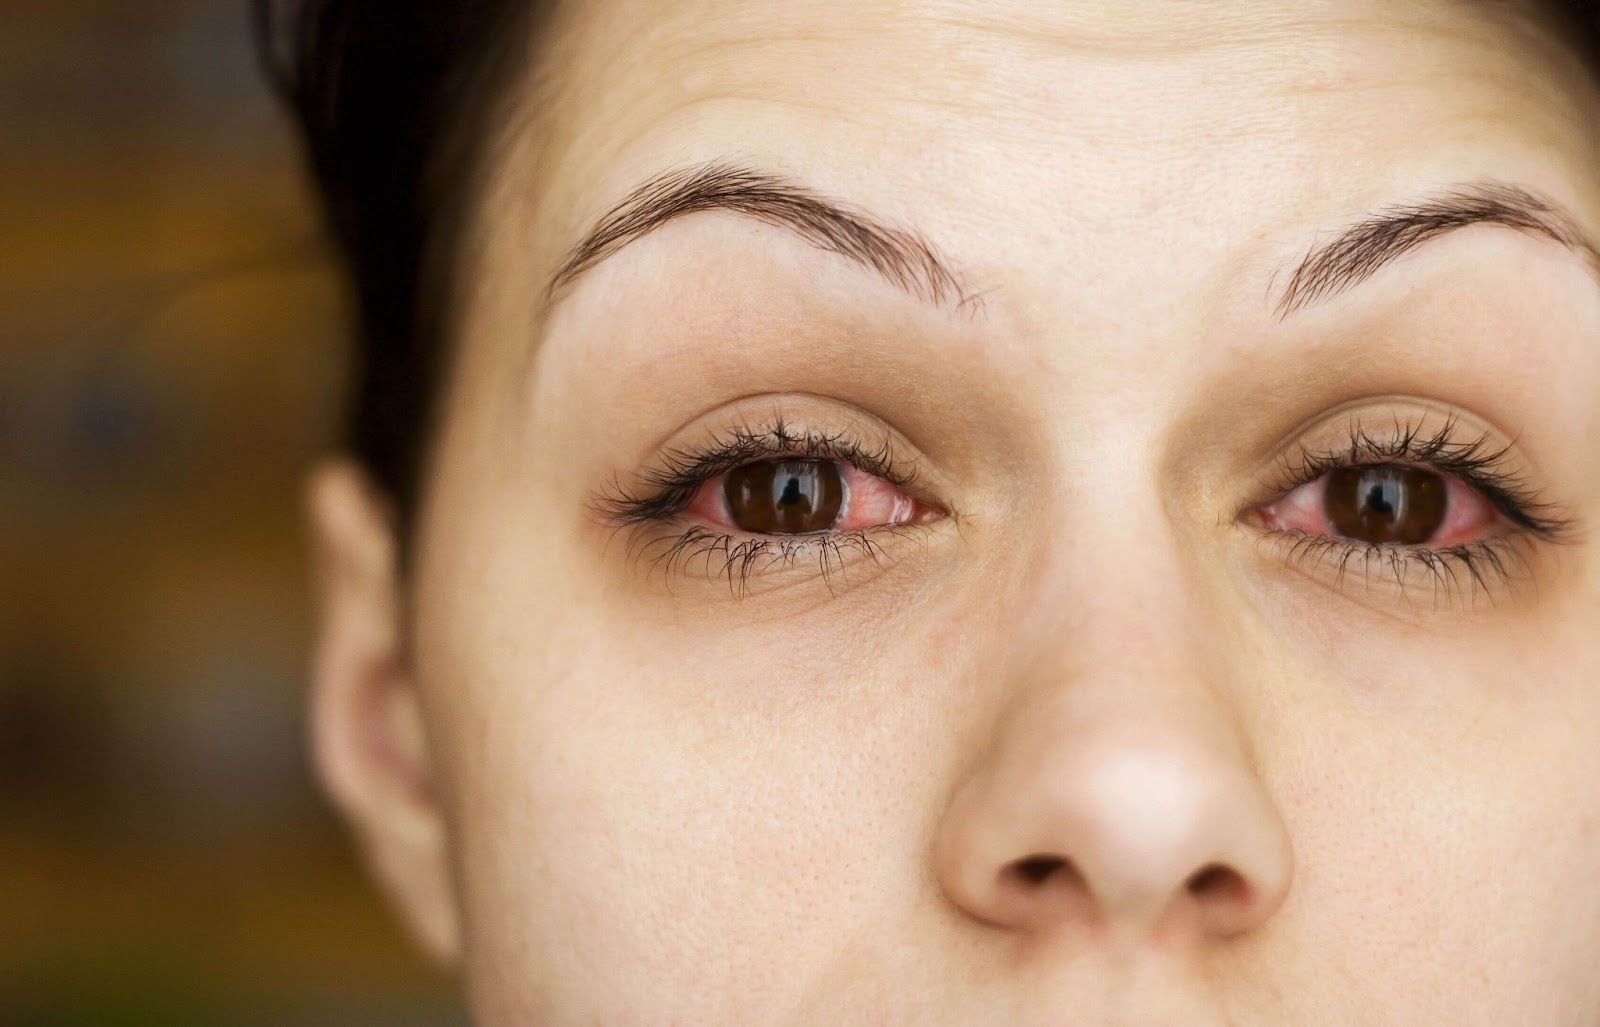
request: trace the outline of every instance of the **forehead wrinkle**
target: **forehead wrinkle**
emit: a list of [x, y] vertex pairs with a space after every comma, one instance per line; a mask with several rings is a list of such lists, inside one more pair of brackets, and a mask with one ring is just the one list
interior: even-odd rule
[[[1164, 97], [1195, 86], [1188, 74], [1138, 84], [1149, 94], [1131, 119], [1127, 108], [1061, 105], [1072, 65], [994, 63], [994, 48], [1011, 44], [1046, 54], [1076, 42], [1053, 34], [1055, 20], [1012, 16], [1010, 5], [923, 4], [898, 19], [871, 13], [866, 19], [822, 19], [820, 29], [806, 29], [803, 19], [779, 18], [775, 36], [754, 36], [761, 5], [735, 4], [733, 19], [704, 18], [697, 34], [661, 27], [694, 23], [695, 14], [715, 5], [643, 6], [640, 18], [650, 26], [618, 37], [626, 51], [584, 47], [589, 79], [565, 81], [574, 101], [563, 100], [573, 135], [560, 145], [539, 148], [552, 158], [551, 221], [594, 208], [582, 202], [648, 140], [678, 157], [703, 120], [721, 121], [714, 108], [731, 105], [740, 121], [748, 108], [771, 107], [780, 123], [794, 110], [818, 123], [817, 139], [841, 142], [833, 127], [845, 126], [865, 139], [903, 138], [908, 118], [895, 112], [901, 102], [959, 115], [913, 122], [926, 152], [957, 151], [961, 138], [974, 131], [1021, 153], [1037, 142], [1041, 126], [1074, 138], [1068, 160], [1086, 165], [1118, 151], [1142, 150], [1136, 156], [1146, 166], [1161, 166], [1197, 141], [1236, 149], [1241, 133], [1282, 149], [1286, 119], [1305, 119], [1308, 112], [1259, 101], [1300, 92], [1326, 94], [1323, 113], [1341, 130], [1362, 115], [1342, 99], [1378, 85], [1341, 67], [1356, 43], [1371, 42], [1375, 26], [1491, 41], [1487, 18], [1431, 19], [1405, 11], [1393, 18], [1304, 17], [1278, 22], [1258, 4], [1226, 23], [1263, 47], [1306, 48], [1305, 24], [1313, 24], [1311, 74], [1271, 75], [1266, 58], [1236, 67], [1195, 66], [1207, 85], [1247, 93], [1226, 104], [1172, 106], [1182, 117], [1174, 121]], [[1388, 88], [1427, 88], [1427, 80], [1455, 70], [1481, 82], [1475, 92], [1505, 88], [1515, 69], [1543, 54], [1513, 54], [1500, 38], [1497, 61], [1452, 60], [1426, 47], [1408, 64], [1371, 63]], [[844, 69], [850, 75], [874, 76], [868, 98], [837, 76], [804, 89], [808, 64], [835, 42], [844, 47], [885, 28], [892, 43]], [[1118, 225], [1127, 208], [1109, 181], [1098, 198], [1074, 203], [1073, 218]], [[903, 55], [948, 52], [959, 59], [943, 63], [930, 89], [922, 75], [899, 71]], [[890, 177], [906, 177], [943, 198], [946, 185], [924, 174], [919, 163], [894, 166]], [[1161, 190], [1180, 190], [1189, 173], [1207, 174], [1207, 167], [1178, 162]], [[1199, 34], [1182, 46], [1191, 53], [1230, 45], [1229, 39]], [[597, 62], [602, 56], [617, 61], [610, 68], [643, 65], [649, 73], [616, 75]], [[1356, 26], [1366, 26], [1360, 39], [1333, 38]], [[1522, 113], [1508, 96], [1500, 120]], [[540, 238], [572, 238], [571, 223], [565, 232], [540, 232]], [[1384, 46], [1406, 50], [1405, 30]], [[934, 162], [941, 168], [961, 165], [958, 155]], [[932, 37], [936, 46], [919, 51], [915, 41]], [[806, 49], [804, 61], [791, 59], [798, 46]], [[1530, 75], [1542, 90], [1557, 85]], [[670, 121], [682, 134], [661, 131]], [[1093, 48], [1094, 36], [1075, 41]], [[911, 212], [894, 202], [894, 215]], [[1468, 114], [1451, 116], [1458, 127]]]
[[[829, 113], [840, 114], [862, 109], [859, 92], [866, 89], [874, 100], [911, 100], [926, 105], [944, 95], [953, 109], [994, 111], [996, 92], [1008, 104], [1015, 102], [1017, 73], [996, 75], [997, 57], [1018, 58], [1030, 50], [1048, 52], [1071, 46], [1071, 38], [1033, 38], [1049, 45], [1019, 48], [1016, 43], [1028, 39], [990, 17], [942, 16], [940, 5], [920, 5], [896, 18], [871, 16], [877, 5], [859, 5], [820, 28], [774, 19], [771, 10], [727, 3], [716, 19], [695, 17], [706, 5], [669, 5], [649, 8], [650, 27], [620, 36], [620, 46], [570, 69], [570, 94], [590, 100], [610, 99], [615, 110], [638, 110], [637, 99], [655, 97], [664, 90], [702, 99], [738, 97], [791, 103], [791, 95], [815, 97], [835, 91], [841, 94]], [[855, 88], [850, 90], [817, 89], [814, 73], [818, 64], [827, 66], [832, 82], [847, 74]], [[837, 55], [866, 45], [871, 51], [845, 68], [838, 65]], [[969, 102], [974, 88], [999, 81], [985, 105]], [[649, 67], [658, 70], [647, 76], [616, 76], [616, 66]], [[1186, 51], [1208, 48], [1207, 36], [1171, 46]], [[930, 82], [925, 69], [937, 65], [936, 81]]]
[[[1102, 127], [1093, 110], [1071, 104], [1072, 94], [1106, 87], [1104, 80], [1079, 81], [1079, 76], [1140, 73], [1109, 58], [1155, 54], [1173, 75], [1131, 83], [1148, 97], [1139, 104], [1152, 114], [1172, 105], [1171, 96], [1192, 93], [1196, 75], [1219, 87], [1239, 87], [1265, 101], [1277, 97], [1326, 94], [1336, 108], [1349, 92], [1414, 86], [1434, 73], [1483, 75], [1487, 86], [1505, 78], [1473, 61], [1448, 60], [1436, 50], [1407, 45], [1412, 34], [1506, 47], [1492, 24], [1523, 19], [1463, 17], [1447, 19], [1403, 12], [1363, 17], [1278, 15], [1279, 6], [1241, 5], [1244, 16], [1195, 15], [1209, 31], [1188, 33], [1165, 27], [1162, 33], [1120, 50], [1107, 48], [1093, 35], [1062, 31], [1054, 21], [1008, 14], [1008, 8], [948, 3], [921, 5], [899, 19], [836, 20], [817, 30], [782, 21], [776, 26], [740, 16], [749, 6], [728, 4], [736, 16], [677, 32], [670, 25], [693, 25], [695, 6], [665, 8], [652, 29], [624, 36], [625, 51], [582, 71], [584, 105], [606, 108], [614, 116], [583, 120], [616, 124], [615, 111], [647, 124], [695, 102], [751, 100], [823, 113], [830, 118], [861, 125], [885, 121], [889, 103], [984, 117], [994, 129], [1068, 115], [1101, 134], [1137, 132], [1122, 116]], [[1183, 134], [1231, 133], [1233, 119], [1275, 124], [1280, 118], [1246, 96], [1181, 124]], [[1378, 29], [1383, 32], [1386, 48], [1408, 54], [1393, 66], [1364, 58]], [[855, 48], [870, 41], [871, 52], [844, 67], [830, 50]], [[607, 72], [619, 64], [658, 68], [658, 74], [618, 77]], [[1273, 51], [1285, 51], [1301, 74], [1282, 75]], [[1171, 135], [1172, 124], [1150, 125], [1151, 139]], [[830, 67], [827, 82], [816, 83], [818, 66]], [[931, 62], [940, 70], [931, 80], [924, 70]], [[1194, 57], [1192, 71], [1174, 58]]]
[[[1300, 51], [1311, 38], [1380, 33], [1391, 36], [1413, 33], [1495, 44], [1510, 25], [1548, 38], [1549, 29], [1526, 5], [1447, 0], [1353, 15], [1340, 3], [1284, 5], [1277, 0], [1200, 5], [1189, 0], [1136, 0], [1123, 5], [1131, 16], [1120, 19], [1105, 12], [1110, 3], [1050, 6], [1048, 18], [1021, 4], [997, 4], [989, 0], [945, 0], [931, 3], [854, 5], [848, 17], [828, 21], [825, 28], [798, 28], [774, 19], [771, 9], [758, 4], [723, 4], [711, 24], [693, 24], [700, 11], [693, 4], [658, 7], [657, 31], [632, 33], [645, 49], [659, 43], [662, 57], [700, 62], [724, 52], [757, 48], [787, 51], [796, 44], [847, 45], [869, 37], [874, 43], [874, 63], [883, 63], [886, 45], [903, 44], [905, 57], [918, 61], [940, 59], [942, 72], [971, 55], [1095, 59], [1166, 59], [1278, 48]], [[691, 24], [694, 30], [675, 33], [670, 28], [677, 22]], [[872, 17], [891, 10], [894, 16]]]
[[[1345, 4], [1282, 4], [1276, 0], [1200, 5], [1187, 0], [1132, 0], [1121, 5], [1131, 17], [1107, 16], [1108, 3], [1050, 6], [1050, 18], [1025, 4], [943, 0], [914, 4], [850, 4], [834, 19], [804, 9], [714, 0], [700, 3], [575, 5], [567, 34], [607, 34], [606, 48], [565, 47], [566, 57], [590, 56], [568, 68], [576, 94], [597, 98], [638, 81], [637, 90], [760, 95], [764, 84], [781, 91], [793, 76], [806, 76], [805, 61], [830, 57], [830, 51], [870, 42], [871, 52], [846, 68], [830, 67], [830, 81], [844, 71], [855, 82], [873, 87], [877, 99], [901, 86], [925, 102], [946, 81], [954, 106], [968, 109], [973, 87], [999, 81], [1006, 101], [1016, 101], [1015, 83], [1034, 70], [994, 59], [1076, 57], [1088, 64], [1103, 63], [1092, 58], [1177, 57], [1247, 52], [1238, 63], [1270, 76], [1274, 49], [1292, 52], [1295, 66], [1316, 74], [1327, 49], [1353, 33], [1370, 45], [1376, 33], [1391, 39], [1413, 33], [1502, 46], [1508, 25], [1547, 36], [1518, 6], [1447, 0], [1351, 16]], [[664, 69], [658, 75], [618, 76], [615, 70], [653, 66]], [[613, 23], [626, 20], [630, 31], [605, 33], [607, 16]], [[808, 76], [801, 80], [806, 92], [827, 92]], [[922, 71], [932, 62], [940, 69], [933, 84]], [[1280, 84], [1292, 90], [1304, 74]]]

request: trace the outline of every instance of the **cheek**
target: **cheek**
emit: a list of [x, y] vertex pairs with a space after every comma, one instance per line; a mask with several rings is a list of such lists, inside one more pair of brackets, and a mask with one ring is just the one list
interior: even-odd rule
[[463, 806], [457, 841], [474, 951], [485, 962], [468, 970], [498, 997], [514, 981], [521, 1020], [560, 1019], [551, 1010], [599, 1022], [626, 1022], [648, 1007], [665, 1022], [755, 1022], [762, 995], [781, 994], [804, 969], [836, 958], [840, 943], [864, 914], [890, 920], [915, 904], [913, 815], [906, 801], [912, 782], [903, 733], [885, 710], [865, 732], [851, 693], [886, 694], [872, 676], [883, 672], [884, 660], [845, 661], [860, 679], [840, 681], [842, 647], [823, 651], [777, 638], [705, 649], [660, 633], [619, 631], [616, 620], [555, 615], [541, 660], [511, 666], [479, 664], [468, 692], [485, 705], [451, 744], [462, 767]]
[[[1600, 691], [1569, 670], [1581, 644], [1570, 637], [1562, 656], [1516, 652], [1501, 644], [1459, 658], [1431, 660], [1398, 651], [1385, 659], [1390, 690], [1405, 683], [1434, 695], [1398, 703], [1377, 695], [1356, 717], [1313, 709], [1302, 726], [1279, 737], [1299, 738], [1292, 751], [1266, 755], [1274, 766], [1304, 768], [1284, 787], [1297, 857], [1295, 886], [1283, 915], [1307, 923], [1346, 973], [1363, 980], [1392, 983], [1393, 1018], [1373, 1022], [1407, 1022], [1419, 1007], [1440, 1011], [1441, 1022], [1578, 1023], [1583, 1017], [1554, 1003], [1574, 1000], [1572, 982], [1595, 980], [1590, 968], [1600, 956], [1600, 764]], [[1479, 1006], [1460, 1008], [1469, 992]]]

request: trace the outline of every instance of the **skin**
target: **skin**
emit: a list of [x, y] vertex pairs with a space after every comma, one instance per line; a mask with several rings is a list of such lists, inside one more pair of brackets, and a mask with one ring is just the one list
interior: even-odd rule
[[[313, 720], [321, 774], [418, 939], [460, 973], [480, 1024], [1595, 1024], [1600, 1014], [1600, 568], [1583, 527], [1600, 515], [1600, 291], [1572, 253], [1523, 232], [1477, 225], [1417, 249], [1353, 290], [1279, 320], [1270, 309], [1275, 274], [1330, 229], [1420, 190], [1488, 175], [1544, 191], [1600, 235], [1600, 101], [1589, 73], [1534, 13], [1482, 4], [946, 1], [898, 4], [600, 0], [565, 9], [538, 42], [541, 75], [511, 89], [482, 195], [435, 458], [405, 577], [386, 504], [349, 460], [325, 463], [309, 489], [323, 604]], [[635, 555], [683, 526], [611, 524], [593, 501], [659, 467], [663, 453], [777, 411], [796, 424], [892, 439], [937, 517], [819, 574], [815, 554], [750, 578], [744, 595], [705, 558], [666, 571]], [[1370, 427], [1453, 416], [1505, 447], [1505, 462], [1575, 529], [1562, 542], [1524, 540], [1511, 579], [1464, 586], [1297, 556], [1262, 528], [1295, 445], [1338, 448], [1353, 418]], [[664, 168], [734, 156], [920, 232], [951, 257], [982, 304], [959, 312], [924, 302], [778, 228], [719, 212], [676, 219], [579, 276], [543, 317], [538, 294], [582, 232], [633, 186]], [[1036, 883], [1018, 865], [1043, 854], [1058, 863]]]

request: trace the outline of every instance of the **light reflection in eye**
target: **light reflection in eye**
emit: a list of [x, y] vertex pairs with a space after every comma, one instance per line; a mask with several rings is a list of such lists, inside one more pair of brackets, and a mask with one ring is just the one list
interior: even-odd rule
[[1314, 480], [1299, 486], [1277, 502], [1260, 508], [1260, 519], [1269, 528], [1344, 540], [1361, 545], [1395, 545], [1445, 548], [1469, 544], [1490, 534], [1502, 517], [1487, 497], [1459, 478], [1420, 467], [1394, 464], [1371, 464], [1330, 469]]
[[800, 535], [862, 530], [878, 526], [916, 523], [930, 518], [933, 512], [884, 479], [838, 460], [808, 459], [772, 459], [748, 463], [703, 482], [685, 509], [685, 515], [711, 526], [764, 535]]

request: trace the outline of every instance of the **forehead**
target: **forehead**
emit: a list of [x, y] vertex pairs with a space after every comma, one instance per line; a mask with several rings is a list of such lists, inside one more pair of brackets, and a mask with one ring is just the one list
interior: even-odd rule
[[1307, 227], [1344, 221], [1384, 201], [1440, 183], [1490, 175], [1542, 189], [1591, 218], [1598, 199], [1589, 192], [1597, 149], [1592, 78], [1538, 4], [1439, 3], [1122, 0], [1065, 4], [1038, 0], [923, 0], [913, 3], [610, 0], [569, 6], [542, 32], [520, 102], [524, 130], [499, 182], [525, 217], [517, 249], [552, 270], [576, 238], [631, 188], [667, 167], [736, 156], [926, 233], [978, 274], [980, 287], [1015, 279], [1092, 284], [1109, 303], [1143, 293], [1158, 274], [1173, 298], [1267, 270], [1288, 251], [1305, 248]]

